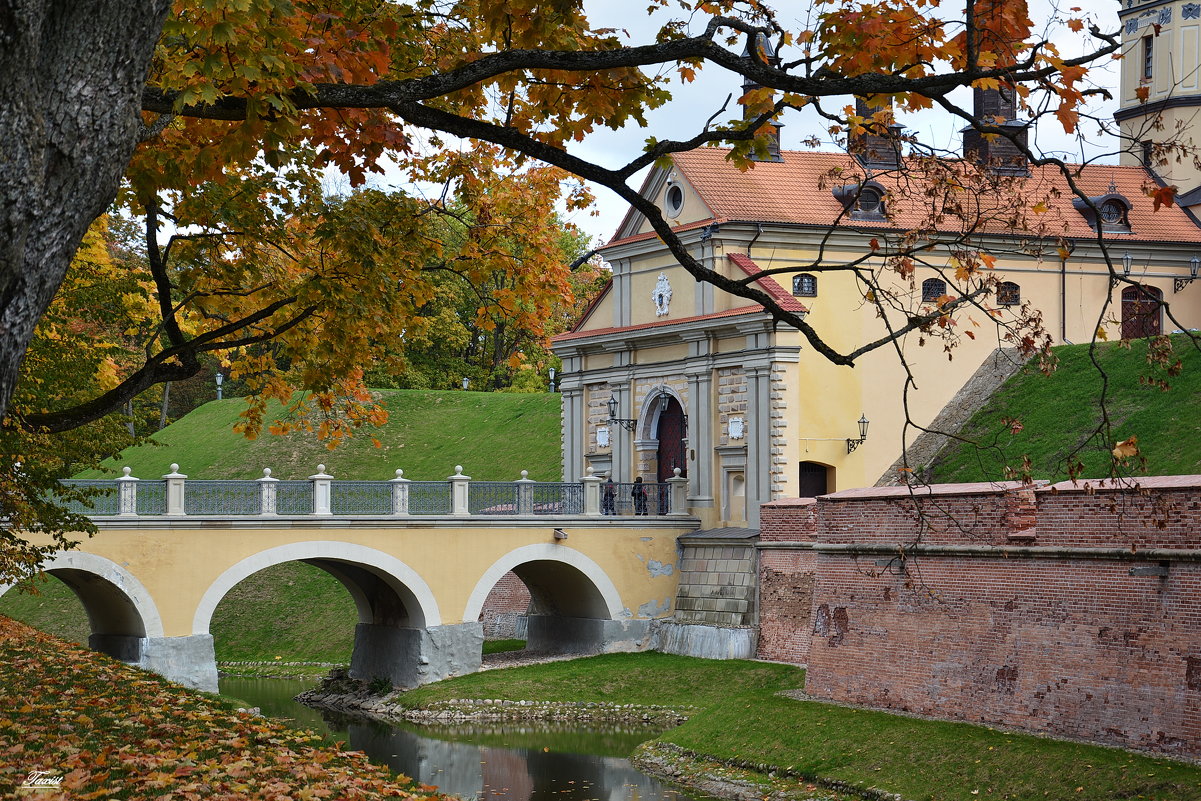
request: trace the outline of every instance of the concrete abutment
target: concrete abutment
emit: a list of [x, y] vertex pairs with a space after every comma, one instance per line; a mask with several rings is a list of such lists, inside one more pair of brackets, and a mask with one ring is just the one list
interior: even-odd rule
[[483, 640], [483, 625], [477, 622], [437, 626], [422, 629], [402, 628], [375, 624], [361, 623], [356, 626], [354, 647], [349, 674], [354, 679], [369, 681], [381, 678], [386, 679], [394, 686], [408, 689], [445, 678], [476, 672], [480, 668]]

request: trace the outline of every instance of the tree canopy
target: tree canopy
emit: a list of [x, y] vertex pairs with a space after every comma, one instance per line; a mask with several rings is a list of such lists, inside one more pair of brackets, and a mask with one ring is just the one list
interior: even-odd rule
[[[649, 0], [650, 9], [670, 18], [644, 41], [590, 23], [582, 0], [182, 0], [0, 1], [0, 127], [8, 139], [0, 155], [0, 406], [31, 432], [65, 431], [96, 421], [150, 386], [196, 374], [203, 354], [216, 354], [264, 400], [309, 389], [317, 427], [333, 439], [376, 413], [363, 391], [361, 364], [385, 341], [420, 337], [434, 319], [421, 313], [448, 274], [492, 290], [479, 298], [479, 326], [491, 331], [499, 318], [538, 327], [569, 294], [569, 271], [553, 241], [555, 203], [566, 185], [568, 205], [584, 203], [580, 178], [612, 191], [644, 215], [681, 265], [699, 280], [760, 304], [779, 322], [799, 329], [817, 353], [844, 366], [917, 330], [938, 334], [949, 314], [996, 291], [985, 255], [961, 261], [947, 295], [877, 338], [839, 350], [826, 335], [746, 279], [727, 278], [690, 254], [657, 207], [629, 183], [639, 171], [689, 149], [724, 142], [741, 168], [765, 151], [783, 115], [807, 108], [844, 142], [866, 133], [897, 138], [890, 124], [897, 112], [939, 107], [985, 137], [1005, 137], [1033, 163], [1073, 169], [959, 104], [956, 89], [1006, 90], [1029, 120], [1050, 117], [1066, 132], [1076, 132], [1091, 94], [1089, 70], [1119, 55], [1120, 39], [1078, 11], [1067, 12], [1058, 29], [1037, 30], [1023, 1], [814, 0], [801, 9], [752, 0]], [[146, 274], [123, 300], [141, 317], [123, 335], [138, 345], [89, 396], [65, 392], [54, 405], [14, 402], [22, 360], [90, 225], [115, 201], [144, 220]], [[733, 109], [715, 104], [712, 117], [687, 139], [654, 139], [619, 165], [589, 160], [572, 147], [600, 128], [645, 124], [647, 111], [671, 105], [673, 80], [692, 81], [705, 69], [736, 73], [752, 87]], [[332, 198], [321, 188], [330, 169], [359, 187], [392, 165], [413, 185], [444, 187], [430, 197], [368, 189]], [[973, 175], [940, 166], [941, 148], [910, 131], [900, 143], [948, 196]], [[874, 256], [902, 279], [929, 244], [916, 224], [915, 234], [885, 243]], [[1012, 330], [1016, 343], [1028, 351], [1046, 345], [1033, 319]], [[463, 232], [451, 247], [435, 232], [452, 217]], [[825, 268], [857, 270], [874, 302], [872, 273], [853, 263]], [[253, 408], [245, 423], [251, 433], [263, 423]], [[1079, 39], [1071, 57], [1063, 44], [1071, 36]]]

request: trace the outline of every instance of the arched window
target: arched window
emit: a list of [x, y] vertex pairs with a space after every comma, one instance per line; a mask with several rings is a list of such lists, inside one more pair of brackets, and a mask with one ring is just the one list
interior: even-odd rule
[[1122, 293], [1122, 339], [1133, 339], [1159, 335], [1162, 331], [1161, 318], [1162, 292], [1154, 287], [1144, 285], [1136, 287], [1126, 287]]
[[817, 277], [811, 274], [806, 273], [794, 276], [793, 283], [792, 293], [794, 296], [809, 297], [815, 297], [817, 294]]
[[935, 278], [932, 278], [922, 281], [922, 302], [932, 302], [937, 301], [939, 297], [946, 295], [946, 285], [945, 281]]
[[854, 212], [866, 216], [882, 216], [884, 212], [884, 195], [878, 188], [871, 186], [864, 186], [860, 191], [854, 207]]
[[1129, 230], [1128, 208], [1121, 200], [1113, 198], [1104, 201], [1099, 208], [1099, 216], [1104, 229], [1124, 231]]
[[1016, 283], [1007, 281], [1001, 283], [997, 289], [996, 295], [998, 304], [1004, 306], [1019, 305], [1021, 302], [1020, 286]]
[[826, 494], [830, 491], [830, 468], [820, 463], [806, 461], [799, 464], [799, 497], [814, 497]]

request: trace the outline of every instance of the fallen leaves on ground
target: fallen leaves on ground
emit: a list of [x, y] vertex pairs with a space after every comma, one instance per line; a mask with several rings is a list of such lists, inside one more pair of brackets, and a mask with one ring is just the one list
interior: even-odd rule
[[[0, 797], [29, 797], [44, 801], [55, 799], [259, 799], [284, 800], [405, 798], [441, 801], [445, 798], [369, 762], [364, 754], [325, 745], [318, 735], [289, 729], [268, 719], [232, 710], [219, 699], [186, 689], [157, 676], [52, 637], [0, 615]], [[21, 784], [36, 770], [62, 779], [59, 789], [19, 790]]]

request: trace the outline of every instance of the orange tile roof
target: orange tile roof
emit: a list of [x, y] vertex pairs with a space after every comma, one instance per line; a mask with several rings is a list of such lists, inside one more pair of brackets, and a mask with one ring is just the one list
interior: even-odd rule
[[[789, 292], [780, 285], [773, 276], [764, 276], [756, 282], [763, 290], [777, 302], [781, 309], [797, 313], [804, 313], [809, 310]], [[763, 271], [751, 258], [742, 254], [727, 254], [728, 259], [751, 277], [759, 274]]]
[[[764, 312], [763, 307], [756, 304], [712, 313], [684, 318], [661, 320], [619, 327], [612, 327], [584, 330], [577, 329], [571, 332], [554, 336], [551, 341], [555, 343], [590, 337], [645, 330], [698, 321], [755, 314]], [[586, 318], [580, 324], [586, 323]]]
[[[805, 151], [783, 151], [781, 162], [758, 162], [742, 173], [726, 159], [728, 148], [700, 148], [673, 156], [675, 166], [714, 214], [712, 219], [688, 224], [687, 229], [711, 222], [742, 221], [827, 226], [837, 219], [843, 207], [832, 191], [841, 185], [859, 183], [868, 173], [848, 154]], [[1073, 195], [1064, 176], [1054, 167], [1033, 167], [1030, 177], [1011, 179], [1014, 202], [1004, 202], [1005, 194], [949, 193], [968, 210], [964, 213], [948, 212], [936, 227], [945, 232], [962, 230], [959, 220], [985, 218], [981, 233], [1084, 239], [1095, 238], [1095, 232], [1072, 204]], [[1156, 184], [1142, 167], [1107, 165], [1080, 166], [1077, 184], [1093, 198], [1109, 193], [1111, 186], [1129, 201], [1130, 234], [1106, 233], [1110, 241], [1170, 241], [1201, 242], [1201, 228], [1186, 211], [1175, 205], [1155, 210], [1145, 191]], [[885, 204], [890, 217], [878, 221], [842, 218], [841, 225], [868, 231], [905, 231], [922, 225], [942, 193], [931, 191], [932, 181], [917, 174], [914, 162], [907, 173], [872, 173], [871, 177], [891, 193]], [[651, 233], [626, 237], [621, 243], [656, 237]], [[1038, 214], [1031, 209], [1041, 199], [1048, 209]], [[943, 163], [968, 169], [960, 160]], [[895, 191], [904, 183], [905, 192]]]

